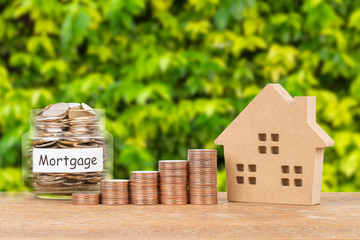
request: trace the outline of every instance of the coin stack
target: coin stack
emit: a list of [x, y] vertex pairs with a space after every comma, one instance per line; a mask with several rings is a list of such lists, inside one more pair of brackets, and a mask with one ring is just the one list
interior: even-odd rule
[[131, 199], [131, 203], [139, 205], [144, 204], [159, 204], [158, 179], [158, 171], [132, 171], [130, 175], [130, 185]]
[[189, 193], [190, 204], [218, 204], [217, 185], [217, 151], [212, 149], [188, 149], [189, 173], [189, 185], [190, 195]]
[[160, 204], [188, 204], [187, 177], [187, 160], [162, 160], [158, 162], [158, 166], [160, 179]]
[[101, 183], [101, 200], [102, 204], [111, 205], [120, 205], [129, 204], [129, 180], [115, 179], [111, 179], [113, 180], [102, 180]]
[[41, 110], [36, 110], [34, 121], [34, 136], [30, 141], [31, 146], [28, 153], [29, 161], [28, 165], [29, 169], [32, 174], [31, 178], [35, 193], [40, 194], [48, 194], [71, 195], [72, 192], [83, 191], [99, 191], [100, 187], [100, 182], [104, 177], [106, 172], [102, 171], [96, 172], [56, 173], [46, 172], [32, 173], [32, 148], [53, 148], [58, 149], [81, 148], [103, 148], [103, 163], [106, 167], [107, 157], [105, 146], [106, 144], [105, 138], [101, 135], [100, 116], [90, 107], [84, 103], [59, 103], [50, 105]]
[[88, 192], [75, 192], [77, 193], [72, 193], [72, 204], [77, 205], [98, 205], [100, 202], [100, 193]]

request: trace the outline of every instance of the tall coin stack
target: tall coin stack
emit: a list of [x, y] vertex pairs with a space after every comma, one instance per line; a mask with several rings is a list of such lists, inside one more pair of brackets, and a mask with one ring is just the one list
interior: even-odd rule
[[129, 180], [117, 179], [114, 179], [110, 180], [102, 180], [101, 183], [101, 200], [102, 204], [111, 205], [120, 205], [129, 204]]
[[189, 149], [188, 152], [189, 170], [189, 174], [190, 204], [218, 204], [217, 185], [217, 151], [212, 149]]
[[160, 204], [188, 204], [187, 177], [187, 160], [162, 160], [158, 162], [158, 166], [160, 179]]
[[144, 204], [159, 204], [158, 179], [158, 171], [132, 171], [130, 175], [131, 203], [139, 205]]

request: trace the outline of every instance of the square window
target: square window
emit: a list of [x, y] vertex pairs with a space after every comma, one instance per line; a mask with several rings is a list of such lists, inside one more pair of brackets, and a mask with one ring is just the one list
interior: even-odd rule
[[297, 187], [302, 187], [302, 179], [294, 179], [294, 185]]
[[242, 172], [244, 171], [244, 164], [236, 164], [237, 171]]
[[302, 166], [294, 166], [294, 172], [297, 174], [302, 174]]
[[271, 134], [271, 137], [272, 141], [277, 142], [279, 141], [279, 134]]
[[289, 182], [290, 182], [288, 178], [282, 178], [281, 181], [281, 185], [284, 186], [289, 186]]
[[265, 133], [259, 133], [258, 135], [259, 141], [266, 141], [266, 137], [267, 138]]
[[285, 165], [284, 165], [280, 167], [282, 168], [281, 169], [282, 173], [289, 173], [290, 171], [290, 170], [289, 166]]
[[256, 185], [256, 177], [250, 177], [248, 178], [249, 184], [253, 185]]
[[258, 149], [259, 153], [262, 154], [266, 154], [267, 150], [266, 146], [259, 146]]
[[254, 164], [249, 164], [248, 167], [249, 171], [252, 172], [256, 172], [256, 170], [257, 166]]
[[279, 154], [279, 147], [277, 146], [272, 146], [271, 149], [272, 154]]
[[244, 184], [244, 177], [240, 176], [237, 176], [236, 179], [237, 184]]

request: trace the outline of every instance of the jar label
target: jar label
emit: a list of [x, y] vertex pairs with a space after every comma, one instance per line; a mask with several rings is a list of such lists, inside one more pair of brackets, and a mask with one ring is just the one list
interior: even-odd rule
[[33, 149], [33, 172], [61, 173], [76, 172], [94, 172], [103, 171], [103, 148], [87, 148], [65, 149], [34, 148]]

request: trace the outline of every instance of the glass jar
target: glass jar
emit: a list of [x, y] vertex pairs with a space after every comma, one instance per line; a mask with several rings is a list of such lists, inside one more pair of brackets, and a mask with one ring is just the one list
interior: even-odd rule
[[100, 183], [102, 179], [108, 178], [112, 178], [112, 166], [113, 144], [112, 135], [105, 130], [104, 118], [105, 114], [104, 110], [100, 109], [93, 109], [84, 104], [69, 104], [68, 110], [64, 109], [64, 103], [60, 103], [61, 107], [51, 105], [42, 110], [37, 109], [31, 110], [30, 119], [30, 130], [23, 135], [22, 145], [23, 151], [23, 181], [25, 185], [31, 187], [36, 197], [50, 199], [70, 199], [73, 192], [91, 191], [96, 192], [100, 192]]

